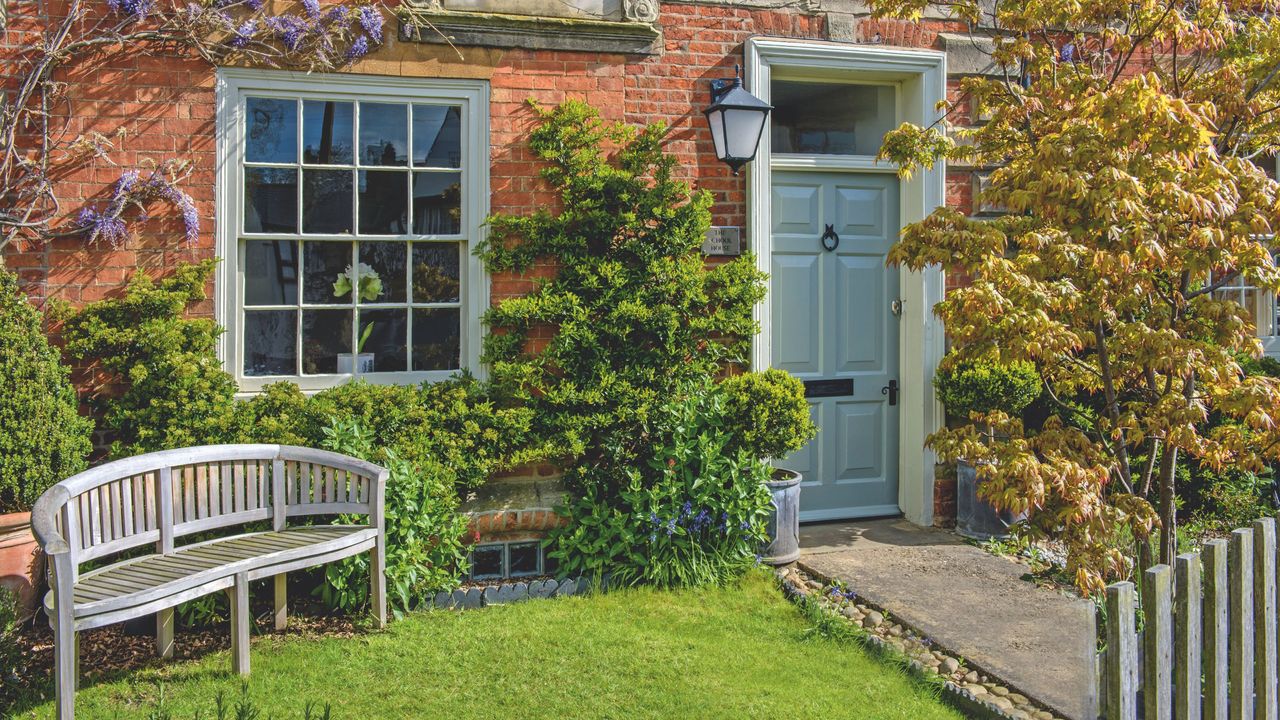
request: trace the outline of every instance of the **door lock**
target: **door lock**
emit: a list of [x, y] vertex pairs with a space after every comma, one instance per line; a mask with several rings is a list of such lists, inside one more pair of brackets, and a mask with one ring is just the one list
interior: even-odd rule
[[896, 317], [900, 317], [903, 309], [903, 303], [901, 299], [894, 299], [890, 304], [891, 313]]
[[897, 403], [899, 390], [897, 379], [889, 381], [888, 385], [882, 388], [882, 395], [887, 395], [889, 405], [894, 407]]

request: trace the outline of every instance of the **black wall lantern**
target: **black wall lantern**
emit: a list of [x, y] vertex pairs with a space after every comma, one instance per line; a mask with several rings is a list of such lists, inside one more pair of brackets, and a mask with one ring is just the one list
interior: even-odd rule
[[736, 176], [744, 164], [755, 158], [766, 119], [772, 107], [743, 88], [739, 68], [735, 67], [736, 77], [731, 80], [719, 79], [711, 81], [711, 93], [712, 105], [704, 111], [711, 131], [717, 157], [728, 165]]

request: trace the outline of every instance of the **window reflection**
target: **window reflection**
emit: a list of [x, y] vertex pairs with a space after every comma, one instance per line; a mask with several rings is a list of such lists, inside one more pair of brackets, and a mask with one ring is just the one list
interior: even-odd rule
[[403, 166], [408, 165], [407, 120], [407, 106], [399, 104], [373, 103], [360, 103], [360, 123], [359, 144], [362, 163], [366, 165]]
[[316, 164], [349, 164], [353, 162], [353, 104], [348, 102], [316, 101], [307, 100], [303, 104], [303, 149], [304, 162]]

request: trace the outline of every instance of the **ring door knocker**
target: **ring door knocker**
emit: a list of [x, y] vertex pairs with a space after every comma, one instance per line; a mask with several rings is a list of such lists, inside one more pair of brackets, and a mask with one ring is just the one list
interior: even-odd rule
[[839, 246], [840, 240], [838, 235], [831, 224], [825, 224], [825, 231], [821, 237], [820, 240], [825, 250], [829, 252], [836, 250]]

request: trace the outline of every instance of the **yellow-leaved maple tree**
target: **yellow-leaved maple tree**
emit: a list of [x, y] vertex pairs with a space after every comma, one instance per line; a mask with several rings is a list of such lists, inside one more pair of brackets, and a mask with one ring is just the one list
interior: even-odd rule
[[1170, 563], [1176, 550], [1177, 463], [1188, 458], [1208, 468], [1258, 471], [1280, 458], [1280, 380], [1243, 373], [1241, 359], [1262, 354], [1252, 314], [1217, 290], [1246, 282], [1265, 291], [1280, 291], [1280, 276], [1270, 251], [1280, 214], [1277, 183], [1259, 166], [1280, 146], [1280, 24], [1274, 2], [1031, 0], [1013, 2], [869, 0], [877, 16], [915, 19], [930, 11], [965, 23], [991, 53], [995, 73], [965, 79], [946, 116], [971, 105], [987, 120], [970, 130], [904, 125], [886, 136], [880, 159], [897, 162], [903, 175], [946, 159], [995, 168], [980, 201], [1007, 211], [996, 218], [973, 218], [946, 207], [905, 229], [889, 260], [915, 270], [938, 265], [973, 278], [935, 307], [953, 346], [946, 362], [1028, 360], [1042, 376], [1049, 416], [1033, 426], [997, 411], [930, 436], [929, 444], [943, 459], [966, 458], [978, 464], [983, 495], [999, 508], [1028, 512], [1031, 534], [1063, 540], [1076, 583], [1087, 592], [1132, 571], [1133, 548], [1158, 530], [1158, 560]]

